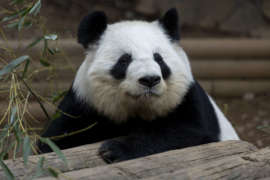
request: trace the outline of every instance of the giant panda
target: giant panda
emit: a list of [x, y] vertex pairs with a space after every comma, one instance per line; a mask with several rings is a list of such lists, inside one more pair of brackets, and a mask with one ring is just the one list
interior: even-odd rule
[[[117, 162], [145, 156], [156, 153], [214, 142], [228, 140], [238, 140], [239, 138], [229, 121], [225, 117], [216, 104], [193, 77], [188, 58], [184, 51], [179, 44], [180, 36], [178, 24], [178, 14], [176, 9], [170, 9], [159, 19], [153, 22], [139, 21], [123, 21], [112, 24], [107, 24], [107, 18], [104, 12], [96, 11], [84, 17], [81, 22], [78, 29], [78, 41], [85, 49], [86, 55], [85, 59], [79, 68], [71, 87], [59, 106], [60, 116], [51, 122], [43, 137], [57, 137], [65, 135], [61, 138], [51, 138], [61, 149], [69, 148], [85, 144], [103, 141], [99, 149], [99, 155], [108, 163]], [[42, 153], [51, 151], [47, 145], [40, 143], [39, 148]], [[81, 133], [73, 133], [79, 131]]]

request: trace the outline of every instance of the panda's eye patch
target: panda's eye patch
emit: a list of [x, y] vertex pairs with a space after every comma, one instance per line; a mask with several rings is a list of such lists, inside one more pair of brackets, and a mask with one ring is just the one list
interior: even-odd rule
[[114, 65], [110, 71], [110, 74], [116, 79], [123, 79], [125, 78], [127, 69], [132, 60], [132, 56], [131, 55], [126, 53], [127, 54], [124, 54], [120, 57], [115, 65]]
[[168, 66], [164, 61], [162, 57], [159, 53], [154, 53], [153, 55], [154, 59], [159, 65], [160, 66], [163, 78], [166, 79], [170, 76], [171, 72], [170, 68]]

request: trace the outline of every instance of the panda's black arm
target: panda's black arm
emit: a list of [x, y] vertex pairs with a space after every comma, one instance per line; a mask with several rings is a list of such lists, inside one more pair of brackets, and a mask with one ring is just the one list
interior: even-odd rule
[[216, 141], [216, 139], [212, 139], [205, 135], [195, 129], [187, 129], [171, 127], [166, 128], [161, 131], [151, 132], [138, 132], [130, 135], [126, 137], [122, 137], [106, 141], [102, 145], [99, 150], [100, 154], [105, 161], [109, 163], [113, 162], [117, 162], [130, 159], [141, 157], [170, 150], [193, 146], [207, 143]]

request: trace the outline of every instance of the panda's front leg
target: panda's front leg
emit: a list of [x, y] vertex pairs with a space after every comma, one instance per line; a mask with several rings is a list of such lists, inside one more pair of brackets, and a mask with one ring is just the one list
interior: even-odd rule
[[143, 139], [137, 135], [131, 135], [133, 136], [123, 137], [119, 137], [114, 139], [108, 140], [103, 143], [99, 149], [99, 154], [102, 158], [102, 159], [108, 163], [111, 163], [118, 162], [148, 155], [148, 154], [152, 154], [146, 146], [146, 145]]
[[124, 137], [120, 137], [115, 139], [108, 140], [103, 143], [99, 149], [99, 155], [108, 163], [113, 163], [145, 156], [157, 153], [165, 152], [165, 151], [187, 147], [198, 145], [206, 143], [213, 142], [217, 141], [217, 139], [209, 138], [209, 135], [199, 133], [197, 130], [191, 129], [185, 130], [187, 129], [181, 129], [177, 128], [179, 129], [168, 130], [164, 132], [146, 133], [140, 133], [132, 134], [128, 136]]

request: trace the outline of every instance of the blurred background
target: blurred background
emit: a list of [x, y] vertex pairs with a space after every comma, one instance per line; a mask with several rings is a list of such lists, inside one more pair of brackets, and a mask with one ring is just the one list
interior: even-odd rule
[[[202, 85], [216, 100], [239, 134], [241, 139], [251, 142], [259, 147], [270, 145], [270, 0], [264, 0], [138, 0], [55, 0], [42, 1], [41, 15], [31, 28], [22, 29], [19, 34], [16, 29], [9, 29], [4, 27], [5, 23], [1, 23], [8, 42], [4, 42], [3, 35], [0, 43], [16, 49], [15, 55], [29, 53], [31, 57], [34, 76], [28, 79], [32, 88], [48, 101], [52, 102], [56, 94], [60, 94], [70, 87], [77, 69], [84, 59], [83, 48], [77, 44], [76, 33], [78, 25], [82, 17], [93, 10], [103, 10], [107, 15], [110, 23], [122, 20], [131, 20], [136, 19], [153, 21], [158, 18], [171, 7], [176, 7], [180, 15], [181, 33], [182, 38], [180, 43], [186, 51], [190, 59], [194, 75]], [[52, 33], [57, 34], [58, 38], [57, 42], [51, 44], [62, 50], [54, 56], [47, 56], [45, 60], [40, 58], [42, 45], [40, 44], [30, 49], [23, 48], [45, 33]], [[34, 118], [38, 120], [37, 124], [42, 127], [47, 121], [37, 102], [30, 98], [28, 108]], [[5, 93], [0, 93], [2, 115], [7, 105], [8, 99]], [[3, 9], [9, 9], [10, 4], [1, 0], [0, 5]], [[48, 103], [46, 106], [51, 116], [55, 109]], [[7, 52], [1, 51], [1, 58], [9, 56]], [[42, 71], [36, 71], [43, 66], [47, 67]], [[1, 83], [1, 88], [8, 84]], [[52, 103], [57, 105], [56, 101]]]

